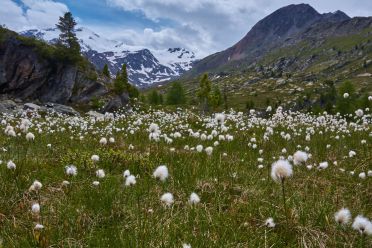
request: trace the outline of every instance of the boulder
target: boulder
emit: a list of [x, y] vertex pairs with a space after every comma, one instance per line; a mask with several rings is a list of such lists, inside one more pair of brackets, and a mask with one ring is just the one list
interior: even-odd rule
[[129, 103], [129, 95], [126, 93], [121, 94], [123, 95], [113, 97], [112, 99], [108, 101], [108, 102], [105, 106], [103, 110], [103, 112], [112, 112], [116, 111], [125, 106]]
[[0, 113], [8, 113], [12, 112], [16, 110], [18, 106], [17, 105], [14, 101], [10, 100], [2, 100], [4, 101], [0, 101]]
[[69, 106], [64, 105], [55, 103], [48, 103], [44, 105], [49, 109], [55, 112], [67, 115], [76, 116], [80, 116], [80, 113], [78, 112], [73, 108]]
[[41, 107], [39, 105], [32, 103], [26, 103], [23, 105], [23, 109], [26, 110], [31, 110], [36, 111], [40, 110]]
[[96, 112], [97, 111], [90, 111], [85, 114], [87, 115], [94, 118], [99, 119], [104, 119], [105, 115], [104, 117], [104, 114]]

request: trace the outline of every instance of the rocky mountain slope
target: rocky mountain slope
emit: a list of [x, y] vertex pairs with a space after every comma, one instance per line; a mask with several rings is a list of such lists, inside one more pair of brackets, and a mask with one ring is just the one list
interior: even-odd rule
[[[109, 79], [100, 77], [93, 66], [89, 62], [84, 60], [76, 64], [64, 61], [55, 52], [55, 48], [43, 42], [30, 38], [20, 36], [13, 32], [0, 27], [0, 90], [1, 98], [19, 99], [26, 101], [32, 101], [44, 103], [50, 102], [55, 103], [81, 106], [90, 104], [95, 99], [107, 100], [107, 104], [111, 106], [113, 100], [117, 102], [110, 94], [109, 83]], [[128, 103], [128, 98], [120, 103], [124, 104]]]
[[[82, 49], [82, 53], [89, 61], [95, 65], [97, 69], [101, 70], [106, 63], [114, 76], [124, 63], [127, 64], [128, 73], [130, 82], [139, 87], [145, 87], [155, 83], [169, 80], [179, 76], [191, 69], [193, 64], [196, 60], [195, 54], [183, 48], [171, 48], [163, 50], [148, 49], [143, 47], [135, 46], [130, 46], [122, 42], [107, 39], [84, 27], [80, 27], [76, 31]], [[55, 28], [41, 30], [35, 29], [22, 32], [19, 34], [29, 37], [34, 37], [51, 43], [55, 42], [59, 35], [59, 31]]]
[[[354, 84], [360, 95], [367, 94], [372, 94], [372, 17], [357, 17], [351, 18], [340, 11], [324, 14], [320, 14], [310, 6], [305, 4], [287, 6], [280, 9], [258, 22], [241, 41], [227, 50], [211, 55], [197, 62], [191, 70], [182, 77], [182, 81], [190, 98], [193, 99], [199, 83], [199, 77], [202, 73], [209, 72], [213, 85], [219, 85], [221, 90], [227, 93], [230, 106], [244, 108], [247, 102], [253, 102], [262, 107], [268, 104], [283, 104], [293, 106], [312, 95], [312, 101], [326, 87], [325, 83], [328, 79], [335, 83], [336, 87], [346, 80]], [[159, 88], [161, 92], [165, 93], [169, 87], [165, 85]]]
[[320, 14], [308, 4], [299, 4], [297, 5], [290, 5], [279, 9], [266, 17], [260, 21], [249, 31], [245, 37], [233, 46], [221, 52], [209, 56], [196, 63], [192, 71], [187, 75], [196, 75], [206, 71], [213, 72], [217, 72], [223, 70], [222, 68], [231, 67], [247, 66], [260, 63], [263, 57], [272, 52], [278, 49], [298, 44], [302, 42], [313, 42], [315, 46], [320, 45], [326, 38], [335, 36], [355, 34], [371, 26], [372, 18], [351, 18], [341, 11], [337, 11], [333, 13]]

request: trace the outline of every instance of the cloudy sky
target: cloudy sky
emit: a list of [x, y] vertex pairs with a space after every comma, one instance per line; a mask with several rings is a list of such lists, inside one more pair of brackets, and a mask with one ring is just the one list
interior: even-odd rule
[[279, 8], [292, 3], [308, 3], [321, 13], [332, 12], [339, 10], [343, 11], [350, 16], [372, 16], [372, 0], [317, 0], [305, 1], [283, 0], [53, 0], [0, 0], [0, 24], [5, 24], [8, 28], [18, 31], [34, 28], [44, 28], [53, 27], [60, 15], [67, 11], [71, 11], [81, 26], [87, 27], [99, 34], [114, 39], [121, 40], [131, 45], [137, 45], [155, 48], [184, 47], [197, 53], [199, 57], [228, 48], [242, 38], [257, 21]]

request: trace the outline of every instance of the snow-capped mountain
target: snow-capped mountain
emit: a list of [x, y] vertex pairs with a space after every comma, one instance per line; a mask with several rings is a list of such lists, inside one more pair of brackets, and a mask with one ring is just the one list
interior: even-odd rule
[[[183, 48], [172, 48], [161, 50], [149, 49], [139, 46], [131, 46], [119, 41], [107, 39], [84, 27], [76, 28], [76, 34], [79, 40], [81, 46], [82, 54], [85, 56], [100, 70], [107, 64], [111, 73], [114, 75], [119, 71], [124, 63], [127, 65], [129, 81], [139, 87], [145, 87], [154, 83], [170, 80], [181, 75], [185, 72], [191, 69], [193, 64], [196, 60], [195, 54]], [[59, 30], [54, 28], [40, 30], [36, 29], [27, 30], [20, 33], [22, 35], [37, 38], [52, 43], [56, 42], [59, 35]]]

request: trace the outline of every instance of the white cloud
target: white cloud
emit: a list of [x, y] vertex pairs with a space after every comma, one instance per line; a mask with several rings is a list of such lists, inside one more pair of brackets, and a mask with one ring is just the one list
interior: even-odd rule
[[[264, 16], [264, 10], [261, 6], [264, 1], [246, 0], [234, 0], [230, 1], [224, 0], [189, 0], [187, 1], [181, 0], [108, 0], [106, 1], [113, 6], [117, 6], [127, 11], [137, 11], [141, 12], [149, 19], [156, 21], [163, 19], [168, 19], [180, 25], [181, 28], [177, 27], [173, 29], [177, 36], [188, 42], [185, 46], [203, 55], [223, 49], [241, 39], [251, 26], [260, 16]], [[182, 33], [186, 29], [194, 31], [190, 33]]]
[[119, 40], [129, 45], [157, 49], [162, 49], [180, 47], [185, 48], [196, 53], [199, 58], [207, 55], [210, 48], [214, 46], [212, 39], [208, 34], [202, 34], [195, 30], [189, 26], [185, 25], [174, 28], [165, 27], [158, 30], [155, 30], [151, 28], [146, 28], [142, 30], [135, 30], [117, 26], [113, 27], [101, 26], [94, 25], [94, 26], [87, 25], [88, 28], [99, 34], [114, 40]]
[[10, 0], [2, 0], [0, 11], [0, 24], [4, 24], [9, 28], [14, 30], [18, 30], [27, 25], [27, 20], [23, 14], [22, 8], [17, 5], [17, 4]]
[[53, 27], [58, 21], [59, 16], [63, 15], [64, 13], [68, 11], [68, 7], [64, 4], [59, 2], [55, 2], [50, 0], [22, 0], [23, 7], [10, 0], [2, 0], [0, 11], [0, 24], [4, 24], [11, 29], [18, 31], [33, 28], [46, 28]]
[[[168, 19], [188, 28], [195, 31], [186, 38], [186, 42], [192, 40], [195, 42], [185, 45], [205, 54], [222, 50], [227, 48], [241, 39], [250, 29], [255, 23], [277, 9], [290, 4], [308, 3], [314, 7], [319, 13], [329, 12], [333, 12], [339, 9], [352, 16], [361, 15], [370, 15], [372, 8], [372, 1], [368, 0], [332, 0], [328, 1], [310, 0], [306, 1], [288, 0], [106, 0], [108, 4], [119, 7], [127, 11], [136, 11], [142, 13], [149, 19], [156, 21], [163, 19]], [[184, 38], [188, 34], [181, 34], [182, 29], [174, 28], [176, 35]]]
[[[312, 0], [305, 1], [289, 0], [105, 0], [109, 5], [115, 8], [141, 13], [146, 18], [158, 23], [158, 28], [132, 28], [119, 23], [112, 25], [105, 23], [100, 24], [82, 23], [83, 26], [87, 26], [96, 32], [109, 38], [121, 40], [131, 45], [142, 46], [152, 48], [184, 47], [195, 52], [201, 57], [227, 48], [241, 39], [255, 23], [277, 9], [289, 4], [305, 2], [310, 4], [321, 13], [334, 11], [339, 9], [352, 16], [366, 16], [372, 14], [372, 0], [332, 0], [328, 1]], [[49, 0], [22, 0], [22, 7], [11, 0], [1, 0], [0, 15], [0, 24], [5, 24], [10, 28], [18, 31], [31, 28], [42, 28], [53, 27], [63, 13], [68, 11], [68, 7], [60, 2]], [[79, 20], [79, 13], [74, 13], [77, 20]], [[90, 0], [75, 0], [79, 1], [85, 1], [88, 5]], [[170, 24], [165, 24], [168, 20]]]

